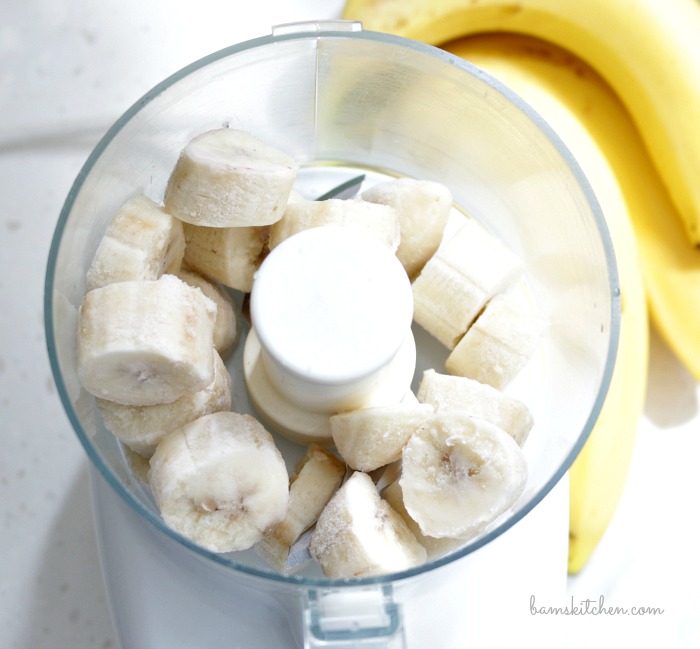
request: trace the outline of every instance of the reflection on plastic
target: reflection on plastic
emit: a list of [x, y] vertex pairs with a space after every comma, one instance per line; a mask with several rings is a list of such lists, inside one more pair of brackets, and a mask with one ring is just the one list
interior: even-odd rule
[[322, 20], [320, 21], [306, 21], [284, 24], [273, 26], [272, 31], [273, 36], [278, 36], [290, 34], [318, 33], [329, 32], [340, 32], [344, 31], [355, 32], [362, 30], [362, 23], [357, 21], [337, 20]]
[[393, 601], [392, 589], [389, 584], [354, 588], [309, 590], [306, 595], [304, 614], [304, 649], [318, 649], [332, 647], [361, 647], [365, 649], [406, 649], [405, 638], [400, 605]]

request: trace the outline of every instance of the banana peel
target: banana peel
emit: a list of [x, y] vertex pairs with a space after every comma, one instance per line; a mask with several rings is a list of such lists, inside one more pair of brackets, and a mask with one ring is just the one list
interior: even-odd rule
[[[362, 21], [365, 28], [393, 33], [441, 46], [450, 38], [461, 36], [472, 38], [489, 31], [513, 35], [533, 36], [544, 48], [539, 55], [546, 56], [546, 47], [556, 47], [560, 57], [571, 57], [571, 63], [582, 75], [579, 86], [585, 100], [576, 103], [576, 96], [570, 92], [571, 106], [583, 120], [591, 113], [608, 115], [605, 119], [588, 119], [587, 126], [613, 162], [621, 182], [638, 188], [627, 196], [640, 254], [651, 319], [662, 338], [696, 380], [700, 382], [700, 247], [688, 245], [688, 231], [670, 189], [678, 180], [653, 158], [642, 134], [653, 128], [638, 115], [636, 123], [621, 100], [618, 87], [608, 85], [601, 74], [579, 55], [557, 45], [557, 40], [595, 57], [595, 34], [605, 35], [617, 23], [603, 19], [608, 11], [613, 19], [623, 3], [619, 0], [588, 3], [562, 2], [558, 0], [524, 0], [514, 3], [503, 0], [437, 0], [347, 0], [342, 14], [344, 18]], [[679, 57], [685, 47], [690, 65], [700, 70], [700, 42], [695, 29], [692, 44], [686, 40], [687, 28], [700, 22], [700, 3], [680, 0], [667, 5], [643, 0], [634, 16], [634, 21], [620, 28], [636, 46], [652, 47], [643, 37], [646, 30], [668, 29], [669, 22], [684, 24], [678, 34]], [[694, 111], [692, 107], [700, 98], [700, 82], [696, 84], [676, 66], [669, 64], [664, 70], [665, 83], [649, 84], [667, 98], [679, 79], [690, 86], [692, 101], [675, 112], [667, 112], [664, 126], [676, 130], [679, 125], [678, 118]], [[699, 106], [677, 157], [700, 154], [700, 110]], [[582, 11], [598, 17], [593, 23], [586, 19], [576, 34], [562, 31], [561, 23], [574, 23]], [[549, 83], [557, 86], [557, 67], [541, 66], [540, 73], [549, 76]], [[616, 59], [608, 58], [599, 65], [608, 74]], [[650, 17], [657, 10], [662, 10], [664, 22], [650, 21]], [[692, 185], [700, 189], [700, 170], [693, 174]], [[616, 41], [617, 34], [609, 33], [609, 42]], [[675, 40], [672, 34], [665, 41]]]
[[[572, 114], [584, 125], [609, 162], [624, 193], [629, 218], [635, 234], [650, 316], [654, 327], [696, 380], [700, 381], [700, 249], [689, 247], [674, 204], [646, 149], [637, 128], [617, 95], [597, 72], [576, 56], [540, 39], [505, 34], [480, 37], [470, 37], [447, 44], [444, 48], [459, 55], [470, 41], [472, 50], [479, 44], [481, 61], [507, 58], [525, 74], [536, 75], [540, 85], [567, 105]], [[515, 79], [513, 89], [518, 90]]]
[[[621, 178], [616, 164], [620, 158], [610, 155], [611, 145], [605, 147], [596, 124], [610, 118], [607, 104], [602, 111], [597, 101], [601, 91], [598, 78], [590, 68], [563, 50], [532, 38], [509, 34], [469, 37], [444, 45], [445, 49], [477, 65], [499, 79], [526, 100], [557, 132], [579, 163], [598, 199], [609, 228], [616, 256], [620, 281], [622, 305], [619, 346], [610, 386], [598, 419], [570, 472], [570, 516], [569, 571], [572, 575], [581, 570], [592, 554], [610, 523], [623, 492], [632, 456], [638, 423], [643, 410], [646, 393], [649, 346], [648, 313], [639, 252], [632, 224], [631, 211], [636, 203], [632, 198], [640, 189], [638, 180], [631, 174]], [[613, 140], [615, 147], [627, 146], [627, 140]], [[616, 118], [628, 120], [626, 113], [616, 113]]]
[[365, 29], [395, 34], [439, 46], [458, 37], [490, 32], [519, 33], [539, 38], [564, 48], [586, 61], [610, 83], [629, 110], [676, 205], [689, 247], [700, 246], [700, 73], [700, 4], [695, 0], [592, 0], [448, 0], [347, 0], [341, 17], [362, 22]]

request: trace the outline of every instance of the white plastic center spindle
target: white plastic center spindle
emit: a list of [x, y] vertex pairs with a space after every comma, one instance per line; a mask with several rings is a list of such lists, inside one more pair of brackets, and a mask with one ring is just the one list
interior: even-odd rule
[[271, 384], [294, 405], [316, 412], [330, 412], [355, 407], [391, 373], [390, 368], [408, 339], [414, 345], [410, 330], [413, 314], [411, 284], [400, 262], [388, 246], [365, 232], [351, 227], [323, 226], [302, 231], [286, 239], [271, 251], [256, 274], [251, 295], [251, 319], [261, 345], [262, 361]]

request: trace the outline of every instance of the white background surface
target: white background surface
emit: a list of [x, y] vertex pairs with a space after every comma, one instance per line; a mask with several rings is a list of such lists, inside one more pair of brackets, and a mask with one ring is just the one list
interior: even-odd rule
[[[87, 460], [64, 415], [54, 387], [45, 350], [42, 307], [44, 270], [53, 229], [65, 196], [91, 148], [115, 118], [158, 81], [193, 60], [234, 43], [267, 34], [273, 24], [339, 16], [341, 0], [259, 0], [249, 4], [203, 0], [186, 3], [140, 0], [4, 0], [0, 30], [0, 440], [0, 647], [11, 649], [117, 649], [99, 566], [89, 499]], [[653, 332], [649, 389], [626, 494], [611, 527], [583, 574], [568, 581], [572, 601], [605, 598], [605, 606], [654, 606], [665, 611], [656, 617], [588, 616], [551, 621], [563, 625], [571, 647], [700, 647], [700, 564], [697, 539], [700, 441], [699, 387]], [[507, 624], [508, 610], [472, 612], [495, 616], [494, 623]], [[546, 633], [546, 624], [533, 620], [533, 633]], [[571, 602], [541, 602], [545, 605], [563, 606]], [[533, 644], [533, 637], [523, 637], [523, 646]]]

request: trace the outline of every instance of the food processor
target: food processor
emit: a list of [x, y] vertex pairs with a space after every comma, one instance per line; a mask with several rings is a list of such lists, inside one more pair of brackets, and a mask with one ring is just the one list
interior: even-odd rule
[[[522, 100], [483, 71], [439, 49], [399, 37], [366, 31], [355, 21], [322, 21], [275, 26], [270, 35], [238, 44], [193, 63], [152, 89], [118, 120], [93, 151], [71, 189], [56, 228], [48, 262], [45, 301], [47, 344], [56, 383], [68, 417], [90, 460], [95, 521], [106, 583], [118, 637], [124, 647], [449, 647], [513, 645], [529, 614], [530, 596], [565, 596], [568, 495], [566, 473], [599, 415], [612, 372], [619, 328], [620, 296], [613, 251], [602, 214], [584, 175], [554, 132]], [[523, 448], [530, 476], [520, 500], [478, 537], [446, 555], [400, 573], [353, 579], [327, 579], [311, 561], [284, 575], [267, 566], [253, 550], [216, 555], [170, 529], [161, 518], [138, 463], [102, 425], [92, 397], [82, 390], [76, 374], [75, 345], [77, 314], [85, 289], [85, 275], [104, 230], [119, 206], [138, 192], [160, 202], [179, 152], [195, 134], [224, 126], [250, 131], [299, 161], [298, 190], [314, 198], [361, 174], [367, 183], [402, 176], [441, 182], [451, 190], [457, 210], [475, 218], [523, 259], [529, 297], [548, 318], [549, 328], [533, 359], [507, 389], [530, 407], [535, 424]], [[241, 329], [239, 344], [226, 364], [233, 378], [233, 411], [256, 414], [243, 380], [243, 342], [248, 332], [243, 295], [235, 295]], [[448, 351], [414, 324], [416, 351], [414, 390], [424, 369], [442, 366]], [[305, 449], [271, 430], [291, 470]], [[538, 634], [536, 646], [546, 645], [546, 638]]]

